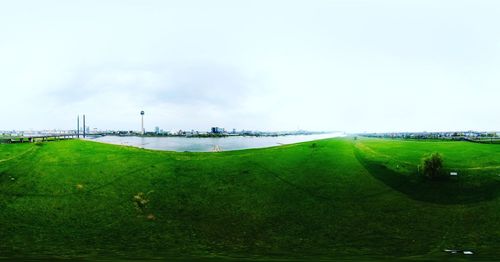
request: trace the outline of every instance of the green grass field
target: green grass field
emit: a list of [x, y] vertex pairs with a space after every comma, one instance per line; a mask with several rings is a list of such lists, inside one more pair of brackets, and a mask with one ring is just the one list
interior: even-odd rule
[[[429, 142], [396, 140], [339, 138], [270, 148], [216, 153], [182, 153], [153, 151], [75, 140], [33, 144], [0, 144], [0, 258], [106, 258], [113, 259], [130, 258], [143, 259], [166, 258], [217, 260], [224, 258], [325, 260], [332, 259], [360, 260], [401, 259], [462, 259], [466, 256], [446, 254], [444, 248], [474, 250], [473, 259], [485, 260], [500, 259], [500, 145], [463, 142]], [[440, 152], [444, 157], [445, 171], [458, 171], [459, 177], [446, 181], [426, 181], [418, 178], [418, 165], [422, 157], [432, 152]]]

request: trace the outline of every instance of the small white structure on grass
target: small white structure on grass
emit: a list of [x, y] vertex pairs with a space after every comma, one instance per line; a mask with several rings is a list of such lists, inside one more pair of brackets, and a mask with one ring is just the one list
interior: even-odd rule
[[450, 176], [458, 176], [458, 173], [456, 172], [450, 172]]

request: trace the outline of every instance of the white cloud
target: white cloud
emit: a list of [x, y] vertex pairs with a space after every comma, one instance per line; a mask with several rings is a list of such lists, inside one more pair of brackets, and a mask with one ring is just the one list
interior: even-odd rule
[[369, 131], [415, 130], [500, 129], [498, 99], [500, 79], [497, 75], [500, 64], [500, 36], [494, 33], [500, 21], [500, 4], [487, 0], [480, 5], [467, 1], [361, 1], [255, 1], [249, 2], [219, 1], [208, 3], [201, 1], [166, 2], [162, 1], [73, 1], [30, 1], [5, 3], [0, 12], [0, 65], [1, 111], [10, 113], [0, 115], [0, 129], [73, 128], [75, 115], [86, 113], [92, 126], [104, 129], [138, 129], [138, 111], [147, 110], [147, 127], [160, 126], [165, 129], [207, 129], [213, 125], [242, 129], [284, 130], [298, 128], [324, 130]]

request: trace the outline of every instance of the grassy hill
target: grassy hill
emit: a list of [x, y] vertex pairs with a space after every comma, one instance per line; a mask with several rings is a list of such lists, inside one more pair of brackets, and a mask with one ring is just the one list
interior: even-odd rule
[[[463, 257], [444, 253], [443, 248], [475, 250], [474, 258], [486, 260], [499, 257], [500, 222], [500, 146], [465, 142], [428, 142], [345, 138], [324, 140], [270, 148], [216, 153], [184, 153], [152, 151], [76, 140], [34, 144], [0, 145], [0, 257], [15, 257], [126, 258], [191, 257], [208, 258], [234, 257], [256, 259], [276, 258], [335, 259], [381, 259], [385, 258], [440, 259]], [[459, 172], [459, 178], [447, 181], [429, 182], [418, 178], [418, 165], [422, 157], [431, 152], [440, 152], [444, 157], [445, 169]]]

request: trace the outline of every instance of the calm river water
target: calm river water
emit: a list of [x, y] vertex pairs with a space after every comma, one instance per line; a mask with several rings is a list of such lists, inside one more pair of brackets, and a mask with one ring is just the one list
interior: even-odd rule
[[200, 138], [178, 137], [148, 137], [126, 136], [107, 136], [89, 139], [91, 140], [106, 143], [121, 145], [131, 146], [148, 149], [172, 151], [185, 152], [183, 151], [202, 152], [212, 152], [216, 146], [223, 151], [247, 149], [252, 148], [259, 148], [275, 146], [315, 140], [343, 136], [343, 133], [329, 133], [331, 134], [311, 135], [296, 135], [269, 137], [238, 136], [215, 138]]

